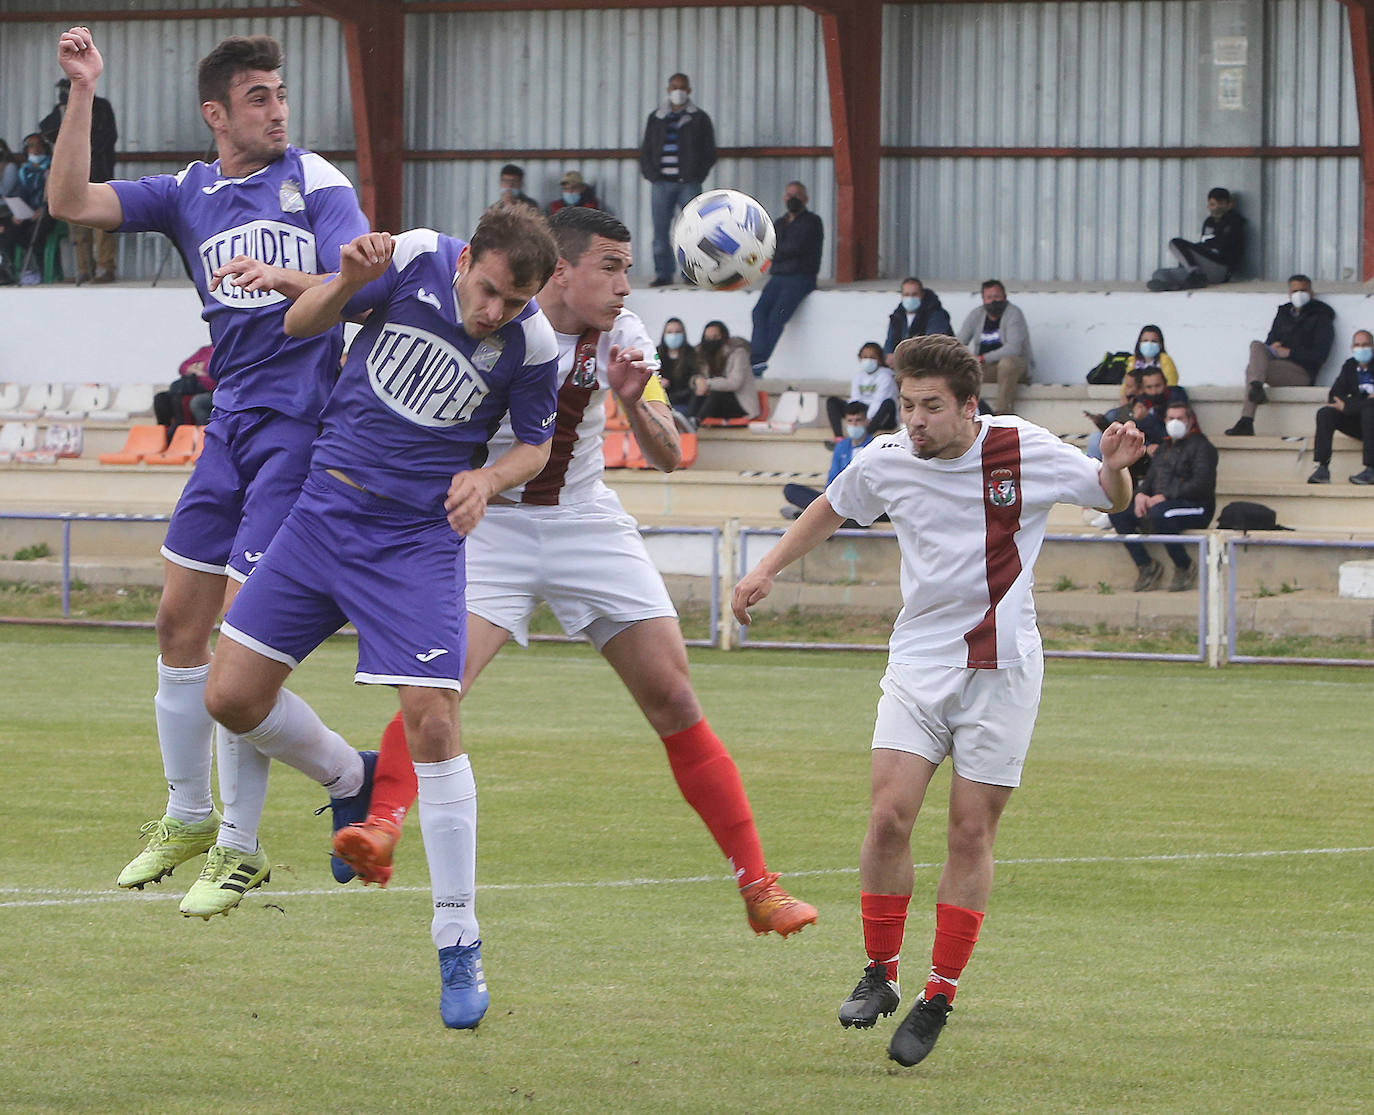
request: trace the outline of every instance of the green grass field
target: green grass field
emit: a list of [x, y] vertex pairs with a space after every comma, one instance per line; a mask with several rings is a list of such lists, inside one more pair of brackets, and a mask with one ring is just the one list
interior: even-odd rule
[[[463, 707], [481, 797], [479, 906], [493, 1007], [477, 1032], [447, 1032], [439, 1021], [424, 856], [412, 818], [390, 889], [338, 887], [329, 878], [322, 792], [294, 770], [277, 768], [262, 835], [274, 877], [227, 918], [187, 921], [175, 908], [200, 861], [143, 894], [116, 891], [112, 879], [138, 848], [137, 828], [164, 804], [151, 717], [155, 647], [150, 633], [0, 627], [0, 751], [4, 771], [0, 959], [6, 982], [0, 1110], [32, 1112], [729, 1112], [948, 1111], [1317, 1112], [1371, 1110], [1374, 979], [1374, 800], [1367, 672], [1256, 667], [1217, 671], [1143, 663], [1051, 662], [1026, 780], [1003, 822], [991, 910], [948, 1028], [928, 1062], [904, 1071], [884, 1057], [893, 1018], [868, 1033], [841, 1030], [834, 1012], [863, 969], [856, 866], [867, 801], [867, 741], [883, 657], [871, 654], [693, 653], [693, 675], [711, 719], [742, 769], [772, 866], [822, 913], [819, 924], [788, 940], [752, 936], [716, 848], [676, 792], [658, 744], [604, 664], [584, 647], [542, 647], [501, 655]], [[335, 639], [304, 666], [293, 685], [357, 746], [371, 746], [393, 709], [391, 692], [352, 686], [353, 644]], [[943, 843], [943, 775], [916, 830], [917, 891], [908, 930], [904, 1010], [920, 989]]]

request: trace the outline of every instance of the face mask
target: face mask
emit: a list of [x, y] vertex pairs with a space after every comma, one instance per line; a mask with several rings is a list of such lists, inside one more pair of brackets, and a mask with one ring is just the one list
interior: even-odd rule
[[37, 165], [42, 163], [44, 156], [40, 154], [29, 154], [27, 158], [28, 162], [31, 164]]
[[1174, 440], [1180, 440], [1185, 437], [1188, 431], [1187, 423], [1182, 420], [1174, 418], [1167, 421], [1165, 425], [1166, 432], [1169, 437]]
[[664, 342], [667, 348], [674, 350], [680, 349], [684, 345], [685, 335], [681, 333], [664, 334]]
[[1000, 317], [1007, 307], [1008, 303], [1006, 299], [1000, 299], [985, 303], [985, 311], [993, 317]]
[[686, 103], [688, 99], [688, 94], [685, 90], [679, 89], [674, 89], [669, 92], [668, 97], [669, 103], [676, 107], [680, 107]]
[[790, 197], [786, 199], [786, 208], [790, 213], [797, 214], [805, 210], [806, 206], [804, 201], [797, 197]]
[[1295, 291], [1290, 296], [1290, 303], [1297, 309], [1301, 309], [1310, 302], [1311, 298], [1310, 292], [1302, 291]]
[[1363, 346], [1354, 348], [1352, 354], [1357, 363], [1363, 365], [1368, 365], [1374, 358], [1374, 347]]
[[1139, 350], [1142, 357], [1152, 360], [1160, 355], [1161, 347], [1158, 342], [1150, 341], [1144, 341], [1139, 344]]
[[576, 206], [581, 199], [580, 194], [566, 191], [561, 194], [562, 200], [567, 207]]
[[699, 346], [703, 353], [710, 357], [720, 350], [724, 342], [719, 339], [703, 339]]
[[1146, 392], [1142, 394], [1141, 398], [1149, 404], [1153, 406], [1158, 405], [1166, 399], [1167, 395], [1167, 388], [1156, 394]]
[[854, 441], [861, 440], [865, 435], [868, 429], [863, 425], [853, 425], [845, 424], [844, 429], [846, 437]]
[[913, 296], [904, 296], [901, 300], [901, 304], [904, 310], [908, 313], [914, 313], [919, 307], [921, 302], [921, 298]]
[[858, 372], [862, 375], [870, 375], [877, 371], [879, 363], [875, 358], [862, 358], [858, 363]]

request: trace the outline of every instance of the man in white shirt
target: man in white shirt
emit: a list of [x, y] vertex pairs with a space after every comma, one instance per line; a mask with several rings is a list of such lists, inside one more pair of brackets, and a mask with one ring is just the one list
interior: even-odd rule
[[894, 626], [873, 737], [871, 811], [860, 862], [861, 908], [869, 966], [840, 1011], [841, 1025], [868, 1028], [900, 1004], [896, 967], [914, 880], [910, 836], [930, 779], [946, 755], [954, 764], [949, 810], [948, 855], [938, 886], [932, 970], [924, 992], [890, 1041], [889, 1057], [910, 1066], [927, 1056], [946, 1021], [962, 970], [971, 954], [991, 891], [994, 840], [999, 819], [1020, 777], [1038, 706], [1044, 664], [1030, 587], [1050, 508], [1059, 501], [1120, 511], [1132, 496], [1128, 467], [1144, 449], [1140, 430], [1114, 423], [1103, 433], [1101, 462], [1094, 461], [1042, 428], [1012, 416], [979, 416], [980, 363], [955, 337], [929, 336], [902, 341], [893, 355], [903, 430], [873, 439], [734, 589], [733, 611], [743, 624], [783, 569], [829, 537], [847, 517], [867, 525], [886, 512], [898, 534], [903, 606]]

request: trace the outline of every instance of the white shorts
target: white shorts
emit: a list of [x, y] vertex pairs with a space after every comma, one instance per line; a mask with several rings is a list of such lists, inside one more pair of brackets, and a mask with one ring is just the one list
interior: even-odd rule
[[625, 512], [614, 493], [607, 491], [593, 500], [571, 505], [545, 506], [492, 504], [466, 543], [467, 611], [511, 633], [520, 645], [528, 645], [528, 621], [539, 599], [546, 600], [567, 635], [584, 634], [599, 651], [613, 636], [637, 621], [678, 615], [661, 576], [648, 555], [635, 519]]
[[999, 786], [1018, 787], [1038, 710], [1043, 674], [1043, 656], [1038, 652], [1017, 666], [998, 669], [973, 669], [962, 667], [889, 663], [881, 682], [883, 694], [878, 703], [872, 747], [912, 753], [937, 765], [951, 755], [955, 772], [970, 781]]

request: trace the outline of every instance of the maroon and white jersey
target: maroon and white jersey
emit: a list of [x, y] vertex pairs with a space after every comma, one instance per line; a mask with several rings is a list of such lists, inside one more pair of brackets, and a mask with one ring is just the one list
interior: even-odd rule
[[889, 643], [890, 661], [987, 669], [1013, 666], [1040, 651], [1041, 644], [1032, 596], [1032, 568], [1043, 543], [1049, 511], [1056, 502], [1102, 508], [1108, 501], [1099, 481], [1100, 464], [1041, 427], [1012, 416], [978, 417], [978, 433], [971, 447], [957, 459], [921, 459], [915, 455], [907, 431], [876, 437], [826, 489], [827, 498], [837, 514], [867, 525], [886, 512], [896, 531], [902, 556], [901, 581], [903, 603]]
[[[640, 348], [651, 367], [658, 368], [657, 346], [640, 319], [632, 312], [622, 308], [609, 332], [591, 330], [580, 336], [555, 332], [558, 345], [557, 379], [560, 385], [554, 436], [548, 463], [539, 475], [522, 486], [501, 493], [503, 498], [518, 503], [547, 506], [589, 502], [610, 491], [604, 483], [603, 435], [606, 421], [605, 402], [609, 386], [606, 371], [611, 346]], [[490, 457], [494, 459], [512, 445], [513, 437], [508, 417], [490, 443]], [[644, 393], [645, 400], [667, 400], [657, 376], [651, 377]]]

